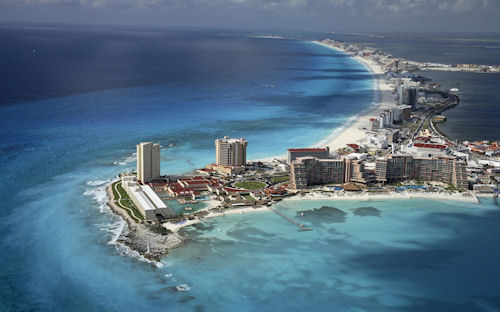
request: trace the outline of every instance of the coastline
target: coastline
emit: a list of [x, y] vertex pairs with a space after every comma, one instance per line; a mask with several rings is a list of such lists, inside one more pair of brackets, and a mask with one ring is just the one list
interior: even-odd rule
[[[154, 232], [144, 224], [135, 222], [124, 210], [116, 205], [114, 195], [111, 186], [117, 180], [112, 180], [106, 187], [106, 192], [109, 200], [108, 200], [107, 204], [114, 213], [126, 221], [126, 225], [121, 232], [116, 240], [116, 243], [122, 244], [137, 252], [145, 258], [151, 261], [158, 261], [167, 254], [169, 250], [180, 246], [183, 242], [182, 238], [175, 233], [169, 234], [160, 234]], [[149, 244], [149, 251], [148, 248], [148, 242]]]
[[[347, 55], [363, 65], [373, 76], [373, 90], [376, 94], [375, 99], [371, 105], [362, 111], [348, 119], [339, 127], [332, 129], [330, 134], [310, 147], [323, 147], [327, 146], [332, 150], [336, 150], [344, 147], [348, 144], [355, 143], [364, 137], [365, 133], [369, 127], [369, 119], [380, 115], [385, 110], [397, 106], [395, 102], [396, 95], [392, 93], [392, 88], [387, 84], [382, 67], [370, 60], [365, 59], [359, 56], [351, 55], [342, 50], [319, 41], [310, 41], [313, 43], [342, 53]], [[270, 162], [276, 159], [281, 160], [286, 159], [286, 154], [273, 156], [251, 160], [255, 161]]]
[[421, 192], [391, 192], [389, 193], [376, 194], [364, 193], [352, 193], [354, 194], [345, 193], [341, 195], [337, 193], [309, 193], [303, 196], [297, 195], [283, 199], [283, 201], [312, 200], [353, 200], [360, 201], [383, 200], [413, 199], [413, 198], [433, 200], [442, 200], [449, 201], [449, 200], [462, 202], [475, 203], [479, 204], [480, 202], [474, 193], [451, 193]]
[[392, 94], [392, 88], [387, 84], [382, 67], [370, 60], [365, 59], [359, 56], [353, 56], [340, 49], [318, 41], [311, 41], [314, 43], [348, 55], [363, 65], [367, 70], [371, 72], [374, 78], [374, 91], [378, 92], [375, 103], [350, 119], [346, 121], [344, 126], [333, 130], [332, 134], [319, 142], [315, 146], [328, 146], [332, 151], [346, 146], [346, 144], [354, 143], [364, 137], [365, 130], [361, 128], [369, 129], [369, 119], [377, 116], [385, 110], [396, 106], [395, 101], [395, 94]]
[[[182, 228], [199, 223], [206, 219], [221, 217], [228, 215], [256, 212], [272, 211], [267, 207], [249, 207], [220, 210], [216, 208], [221, 203], [213, 200], [208, 207], [196, 212], [206, 212], [206, 214], [176, 223], [168, 222], [161, 225], [172, 233], [164, 236], [153, 232], [143, 224], [139, 224], [132, 220], [124, 210], [115, 205], [113, 195], [110, 188], [112, 181], [106, 189], [110, 199], [108, 203], [112, 210], [126, 221], [128, 226], [122, 232], [117, 241], [137, 251], [143, 256], [148, 259], [158, 260], [167, 254], [168, 250], [182, 245], [183, 239], [178, 233]], [[370, 60], [357, 56], [352, 55], [340, 49], [318, 41], [311, 42], [345, 54], [362, 64], [373, 76], [373, 90], [376, 94], [371, 105], [359, 113], [346, 120], [342, 126], [333, 129], [329, 135], [313, 146], [327, 146], [332, 150], [336, 150], [351, 143], [355, 143], [364, 137], [365, 133], [369, 127], [369, 119], [377, 116], [385, 110], [396, 106], [395, 100], [396, 96], [388, 84], [381, 66]], [[368, 193], [329, 193], [316, 190], [304, 195], [294, 195], [283, 199], [283, 201], [314, 200], [344, 200], [360, 201], [383, 200], [399, 200], [417, 198], [421, 199], [466, 202], [479, 204], [480, 202], [474, 193], [440, 193], [394, 192], [378, 194]], [[287, 155], [281, 155], [258, 159], [253, 161], [271, 161], [275, 159], [284, 159]], [[150, 252], [146, 250], [147, 242], [150, 242]]]
[[[167, 235], [154, 232], [145, 224], [141, 223], [137, 223], [122, 209], [117, 206], [114, 202], [114, 197], [111, 188], [113, 181], [108, 184], [106, 189], [109, 199], [107, 204], [113, 212], [125, 220], [127, 224], [123, 229], [116, 241], [117, 243], [122, 244], [139, 253], [143, 257], [154, 262], [158, 262], [167, 254], [170, 249], [177, 248], [183, 244], [183, 237], [177, 233], [183, 228], [200, 223], [207, 219], [223, 217], [227, 215], [243, 214], [255, 212], [272, 212], [270, 208], [265, 206], [236, 208], [221, 210], [212, 207], [216, 200], [205, 211], [207, 214], [175, 223], [169, 222], [160, 225], [171, 232]], [[370, 193], [342, 193], [326, 192], [319, 190], [313, 190], [306, 194], [298, 194], [284, 198], [281, 202], [313, 200], [338, 201], [383, 201], [417, 199], [423, 199], [437, 201], [452, 201], [479, 204], [482, 202], [477, 198], [490, 198], [491, 196], [481, 196], [471, 192], [463, 193], [408, 192]], [[149, 241], [149, 251], [146, 249]]]

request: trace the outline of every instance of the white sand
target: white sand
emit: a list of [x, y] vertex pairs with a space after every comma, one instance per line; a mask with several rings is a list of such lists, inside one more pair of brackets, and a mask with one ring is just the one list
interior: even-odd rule
[[[346, 144], [354, 143], [362, 138], [369, 127], [369, 119], [377, 117], [385, 110], [396, 106], [395, 99], [396, 95], [392, 93], [392, 88], [387, 82], [387, 80], [381, 67], [373, 61], [357, 56], [351, 56], [364, 65], [367, 69], [371, 71], [375, 78], [374, 85], [374, 90], [378, 89], [380, 93], [377, 97], [373, 106], [362, 112], [357, 116], [347, 121], [345, 126], [339, 130], [340, 129], [335, 129], [330, 136], [319, 142], [316, 146], [328, 146], [332, 151], [346, 146]], [[313, 41], [314, 43], [345, 53], [345, 52], [335, 47], [317, 41]]]
[[[357, 56], [351, 56], [365, 66], [375, 76], [373, 89], [379, 91], [372, 106], [361, 112], [357, 115], [347, 120], [342, 127], [333, 129], [330, 135], [311, 147], [321, 147], [328, 146], [332, 152], [347, 145], [345, 144], [355, 143], [364, 137], [365, 132], [370, 128], [368, 119], [377, 117], [385, 110], [396, 106], [395, 100], [396, 95], [392, 93], [392, 88], [387, 82], [387, 80], [381, 67], [373, 61]], [[271, 162], [275, 159], [286, 159], [286, 154], [260, 159], [254, 159], [253, 161]], [[337, 48], [318, 41], [312, 41], [315, 43], [343, 53], [345, 52]]]
[[473, 193], [456, 193], [434, 192], [394, 192], [377, 194], [379, 193], [365, 193], [367, 192], [359, 193], [326, 193], [312, 192], [302, 196], [298, 195], [291, 197], [285, 198], [284, 201], [305, 200], [351, 200], [362, 201], [379, 200], [402, 199], [420, 198], [423, 199], [454, 201], [470, 202], [479, 203], [479, 201]]
[[[243, 214], [252, 212], [256, 212], [269, 211], [268, 207], [260, 207], [254, 208], [250, 207], [234, 208], [232, 209], [224, 210], [221, 212], [210, 211], [207, 215], [200, 219], [197, 218], [192, 220], [187, 220], [183, 222], [179, 223], [170, 223], [170, 222], [163, 224], [163, 228], [164, 227], [170, 230], [175, 233], [184, 227], [199, 223], [205, 219], [217, 217], [222, 217], [226, 215], [237, 214]], [[219, 203], [221, 202], [213, 201]], [[218, 205], [213, 206], [217, 207]]]

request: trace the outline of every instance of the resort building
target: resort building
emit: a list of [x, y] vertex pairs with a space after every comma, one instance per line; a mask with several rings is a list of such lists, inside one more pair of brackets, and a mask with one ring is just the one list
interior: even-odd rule
[[368, 170], [365, 167], [365, 162], [361, 159], [357, 159], [353, 158], [345, 157], [345, 172], [344, 183], [350, 183], [361, 184], [365, 185], [374, 181], [373, 171]]
[[146, 183], [160, 176], [160, 144], [156, 144], [151, 142], [142, 142], [137, 145], [137, 180], [141, 183]]
[[391, 109], [393, 112], [394, 117], [394, 121], [398, 122], [402, 121], [406, 121], [410, 120], [411, 115], [412, 107], [408, 105], [399, 105], [401, 106], [397, 106]]
[[296, 148], [288, 149], [287, 154], [287, 163], [290, 164], [296, 159], [300, 157], [314, 157], [320, 159], [328, 159], [329, 157], [329, 149], [330, 148], [327, 147], [323, 148]]
[[177, 182], [170, 183], [165, 186], [164, 190], [169, 194], [176, 197], [189, 197], [193, 199], [199, 198], [203, 192], [214, 193], [218, 195], [224, 194], [224, 188], [223, 184], [219, 182], [217, 178], [209, 178], [198, 176], [195, 177], [178, 179]]
[[246, 171], [244, 166], [230, 166], [224, 165], [210, 164], [206, 166], [205, 170], [212, 171], [214, 171], [220, 174], [228, 176], [242, 174]]
[[154, 220], [158, 218], [168, 218], [176, 215], [174, 211], [165, 204], [152, 189], [149, 185], [142, 185], [138, 184], [134, 176], [130, 175], [124, 175], [122, 178], [121, 185], [132, 201], [134, 205], [144, 217], [147, 220]]
[[216, 152], [216, 165], [229, 166], [244, 166], [246, 163], [246, 153], [247, 141], [243, 138], [230, 138], [226, 136], [223, 138], [215, 140]]
[[392, 156], [377, 159], [375, 172], [377, 181], [386, 183], [387, 182], [403, 181], [408, 179], [441, 182], [449, 184], [459, 189], [468, 189], [468, 183], [465, 162], [458, 160], [454, 157], [445, 156], [433, 157], [414, 157], [410, 155], [390, 155]]
[[413, 111], [415, 109], [418, 101], [418, 91], [416, 87], [404, 85], [402, 85], [398, 87], [399, 103], [399, 105], [407, 105], [411, 106]]
[[320, 159], [313, 157], [299, 157], [291, 162], [291, 168], [290, 187], [293, 189], [303, 189], [310, 185], [333, 183], [344, 183], [345, 179], [345, 161], [341, 159]]

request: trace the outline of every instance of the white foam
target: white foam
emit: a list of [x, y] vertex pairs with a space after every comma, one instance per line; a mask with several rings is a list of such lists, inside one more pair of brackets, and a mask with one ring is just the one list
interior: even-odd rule
[[109, 198], [108, 197], [106, 193], [106, 187], [107, 186], [103, 185], [96, 188], [90, 189], [88, 189], [82, 194], [87, 196], [91, 196], [94, 200], [93, 204], [97, 205], [102, 214], [107, 206], [106, 204]]
[[176, 286], [176, 288], [178, 291], [182, 291], [183, 292], [191, 290], [192, 289], [188, 286], [190, 285], [188, 285], [184, 283], [185, 284], [183, 284]]
[[101, 185], [110, 183], [112, 180], [113, 179], [110, 179], [106, 180], [92, 180], [87, 182], [86, 184], [90, 186], [99, 186]]
[[123, 166], [124, 166], [132, 162], [135, 162], [137, 159], [137, 153], [132, 153], [131, 155], [120, 159], [120, 160], [113, 162], [114, 165]]

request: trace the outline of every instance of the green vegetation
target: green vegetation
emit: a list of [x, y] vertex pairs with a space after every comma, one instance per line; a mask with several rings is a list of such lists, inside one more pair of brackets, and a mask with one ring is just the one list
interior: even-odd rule
[[276, 177], [272, 177], [270, 181], [273, 183], [279, 183], [286, 182], [290, 180], [290, 176], [274, 176]]
[[162, 235], [167, 235], [172, 233], [172, 231], [162, 226], [155, 225], [151, 225], [147, 227], [150, 228], [148, 229], [155, 233]]
[[[140, 221], [144, 220], [144, 219], [143, 215], [139, 212], [132, 202], [128, 195], [121, 185], [120, 181], [118, 181], [112, 184], [112, 188], [113, 194], [118, 205], [119, 206], [125, 210], [130, 217], [136, 221]], [[121, 200], [119, 200], [119, 199], [121, 195]]]
[[235, 183], [235, 187], [245, 189], [251, 190], [260, 189], [264, 188], [266, 185], [265, 183], [257, 181], [243, 181]]
[[456, 191], [457, 190], [455, 186], [450, 184], [446, 189], [446, 190], [451, 191]]

